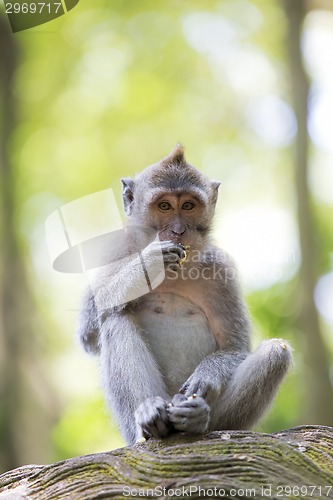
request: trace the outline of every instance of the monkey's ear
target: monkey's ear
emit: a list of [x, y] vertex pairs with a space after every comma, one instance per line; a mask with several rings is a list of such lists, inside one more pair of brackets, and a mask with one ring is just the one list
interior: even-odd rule
[[123, 185], [123, 189], [122, 193], [123, 197], [123, 203], [126, 215], [131, 215], [132, 207], [134, 199], [134, 180], [130, 178], [122, 178], [121, 181]]
[[219, 187], [221, 183], [218, 181], [212, 181], [211, 184], [211, 189], [212, 203], [215, 204], [217, 200], [218, 197], [218, 193]]

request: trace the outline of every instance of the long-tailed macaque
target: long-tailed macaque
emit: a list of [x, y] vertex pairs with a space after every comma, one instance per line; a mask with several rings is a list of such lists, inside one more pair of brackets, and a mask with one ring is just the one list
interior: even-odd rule
[[[124, 208], [128, 219], [128, 234], [115, 249], [109, 248], [111, 266], [100, 267], [93, 290], [87, 290], [80, 317], [79, 334], [86, 351], [100, 355], [102, 379], [107, 402], [119, 424], [126, 441], [131, 444], [144, 437], [160, 438], [176, 431], [199, 433], [212, 430], [247, 429], [255, 424], [272, 401], [292, 361], [291, 349], [285, 341], [278, 339], [264, 340], [253, 353], [250, 348], [251, 329], [246, 307], [242, 298], [234, 266], [228, 255], [211, 243], [210, 231], [220, 183], [212, 181], [186, 162], [182, 146], [177, 146], [166, 158], [142, 171], [135, 179], [122, 179]], [[163, 280], [154, 288], [150, 282], [148, 290], [138, 297], [131, 293], [143, 279], [142, 257], [132, 247], [134, 238], [130, 230], [141, 226], [151, 228], [157, 236], [146, 245], [142, 253], [147, 269], [162, 256]]]

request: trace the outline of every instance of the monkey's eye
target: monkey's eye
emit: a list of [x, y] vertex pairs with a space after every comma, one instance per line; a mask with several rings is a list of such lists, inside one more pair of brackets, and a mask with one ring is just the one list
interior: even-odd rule
[[194, 208], [195, 204], [189, 201], [188, 201], [186, 202], [182, 205], [182, 209], [185, 210], [192, 210]]
[[160, 202], [158, 206], [160, 210], [165, 211], [167, 211], [171, 209], [172, 208], [170, 203], [166, 202]]

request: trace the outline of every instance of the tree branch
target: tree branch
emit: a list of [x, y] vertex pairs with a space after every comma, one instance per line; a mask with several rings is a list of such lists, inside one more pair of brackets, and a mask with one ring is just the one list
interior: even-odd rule
[[[180, 498], [186, 498], [191, 486], [192, 498], [204, 497], [198, 492], [199, 487], [206, 491], [214, 489], [225, 491], [225, 498], [241, 498], [247, 496], [253, 498], [263, 498], [263, 488], [272, 488], [269, 496], [276, 499], [279, 492], [282, 498], [293, 497], [285, 488], [303, 487], [302, 498], [333, 497], [333, 428], [317, 426], [304, 426], [270, 435], [243, 431], [215, 432], [202, 436], [177, 434], [163, 440], [150, 440], [143, 444], [98, 454], [78, 457], [47, 466], [33, 466], [23, 467], [0, 476], [0, 495], [11, 494], [10, 498], [26, 498], [40, 500], [84, 500], [118, 498], [139, 496], [139, 491], [149, 490], [152, 498], [168, 498], [168, 490], [182, 489]], [[165, 488], [163, 496], [159, 493]], [[218, 492], [213, 497], [218, 498]]]

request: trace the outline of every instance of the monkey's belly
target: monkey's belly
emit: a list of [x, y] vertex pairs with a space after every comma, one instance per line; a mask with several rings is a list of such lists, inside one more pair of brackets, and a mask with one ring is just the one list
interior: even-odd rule
[[202, 310], [192, 302], [180, 296], [168, 293], [146, 295], [137, 313], [143, 330], [143, 334], [155, 358], [164, 377], [170, 396], [174, 395], [191, 374], [203, 358], [217, 349], [217, 345], [209, 326], [208, 321]]

